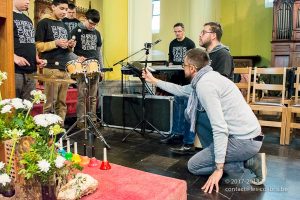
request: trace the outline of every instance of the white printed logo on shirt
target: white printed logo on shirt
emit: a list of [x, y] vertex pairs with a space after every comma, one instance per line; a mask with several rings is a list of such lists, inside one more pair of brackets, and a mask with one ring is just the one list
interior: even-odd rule
[[31, 23], [27, 21], [19, 20], [14, 20], [14, 22], [16, 26], [17, 30], [16, 29], [19, 38], [19, 42], [24, 44], [25, 43], [35, 43], [35, 37], [34, 39], [35, 33], [32, 23]]
[[77, 27], [78, 23], [76, 22], [64, 22], [68, 27], [70, 32], [75, 28]]
[[182, 46], [178, 47], [173, 47], [173, 52], [172, 50], [173, 56], [173, 62], [183, 62], [184, 60], [185, 55], [187, 51], [187, 47], [183, 47]]
[[97, 36], [94, 34], [82, 34], [81, 37], [82, 49], [85, 50], [96, 50], [97, 48]]
[[52, 31], [54, 39], [56, 40], [57, 39], [68, 39], [68, 33], [66, 29], [62, 27], [58, 26], [51, 26]]

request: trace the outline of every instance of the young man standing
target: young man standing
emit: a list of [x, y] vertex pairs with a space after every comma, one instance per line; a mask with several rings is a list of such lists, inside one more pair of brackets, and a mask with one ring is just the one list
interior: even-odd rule
[[[266, 158], [264, 153], [258, 153], [262, 145], [264, 137], [261, 132], [261, 128], [259, 122], [239, 90], [233, 82], [219, 73], [214, 71], [209, 65], [209, 57], [207, 53], [200, 49], [193, 49], [187, 52], [183, 65], [186, 78], [191, 79], [191, 85], [181, 86], [156, 79], [152, 75], [147, 69], [143, 73], [143, 77], [147, 81], [161, 88], [162, 89], [175, 95], [189, 97], [188, 104], [185, 114], [187, 118], [191, 123], [191, 131], [195, 130], [200, 138], [206, 137], [209, 142], [202, 144], [204, 149], [192, 157], [188, 162], [188, 168], [190, 172], [196, 175], [211, 175], [202, 188], [205, 192], [211, 193], [214, 187], [219, 191], [219, 181], [223, 175], [223, 171], [228, 172], [239, 172], [245, 168], [249, 169], [255, 173], [256, 177], [251, 183], [259, 186], [265, 182], [267, 173], [266, 168]], [[212, 132], [203, 132], [198, 125], [201, 120], [199, 113], [206, 112], [212, 127]]]
[[[43, 73], [46, 76], [53, 79], [65, 79], [70, 78], [65, 70], [65, 66], [68, 61], [78, 58], [72, 54], [71, 55], [71, 50], [76, 44], [75, 40], [70, 39], [70, 35], [67, 26], [61, 21], [66, 15], [68, 7], [68, 0], [53, 0], [51, 7], [53, 11], [50, 18], [45, 18], [40, 21], [37, 25], [36, 36], [36, 46], [41, 55], [42, 58], [47, 60], [47, 66], [44, 68]], [[47, 98], [47, 100], [44, 106], [44, 113], [54, 112], [53, 108], [55, 109], [55, 113], [61, 117], [64, 121], [66, 114], [67, 110], [66, 99], [68, 87], [68, 84], [64, 83], [54, 83], [46, 82], [44, 91]]]
[[73, 3], [69, 3], [68, 6], [67, 14], [65, 18], [64, 17], [62, 21], [68, 26], [70, 33], [76, 26], [77, 28], [77, 26], [80, 22], [76, 17], [76, 7]]
[[[100, 15], [98, 11], [94, 9], [89, 9], [85, 14], [85, 18], [84, 22], [78, 24], [78, 25], [71, 33], [71, 35], [76, 37], [77, 43], [74, 49], [75, 54], [88, 60], [90, 59], [94, 59], [98, 61], [101, 69], [103, 66], [103, 62], [101, 50], [102, 42], [100, 33], [95, 28], [100, 21]], [[97, 97], [97, 93], [99, 80], [100, 72], [99, 73], [87, 74], [88, 78], [82, 75], [77, 78], [78, 90], [77, 115], [77, 119], [84, 115], [85, 106], [90, 106], [91, 107], [87, 107], [87, 110], [94, 114], [91, 117], [94, 122], [98, 121], [97, 120], [96, 111]], [[89, 90], [88, 96], [89, 96], [88, 100], [89, 102], [85, 104], [85, 89]], [[81, 128], [85, 125], [83, 119], [79, 122], [78, 127]], [[87, 68], [90, 66], [86, 66]]]
[[44, 66], [44, 61], [38, 58], [36, 53], [35, 40], [35, 33], [33, 25], [31, 19], [22, 12], [29, 10], [28, 9], [30, 0], [13, 0], [13, 16], [14, 38], [14, 52], [15, 74], [16, 97], [29, 100], [31, 99], [30, 92], [35, 89], [35, 82], [32, 78], [28, 78], [27, 75], [30, 74], [35, 73], [37, 69], [36, 65]]

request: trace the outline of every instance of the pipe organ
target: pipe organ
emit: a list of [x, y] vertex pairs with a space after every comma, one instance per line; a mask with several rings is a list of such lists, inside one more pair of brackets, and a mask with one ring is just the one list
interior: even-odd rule
[[271, 61], [271, 65], [274, 67], [291, 67], [293, 66], [300, 67], [300, 0], [274, 0], [273, 7], [273, 23], [272, 42], [271, 40], [272, 47], [271, 52], [272, 56]]

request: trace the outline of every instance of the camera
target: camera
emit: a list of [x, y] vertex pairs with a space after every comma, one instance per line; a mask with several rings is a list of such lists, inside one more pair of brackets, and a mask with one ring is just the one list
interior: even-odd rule
[[144, 47], [148, 49], [152, 47], [152, 43], [144, 43]]

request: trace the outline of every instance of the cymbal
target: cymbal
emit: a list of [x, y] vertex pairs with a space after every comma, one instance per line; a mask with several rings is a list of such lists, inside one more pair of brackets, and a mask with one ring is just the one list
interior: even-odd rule
[[33, 74], [28, 74], [27, 77], [30, 78], [45, 82], [56, 83], [62, 83], [71, 84], [76, 83], [76, 81], [72, 79], [64, 79], [54, 78], [48, 77], [42, 74], [37, 74], [39, 75]]

